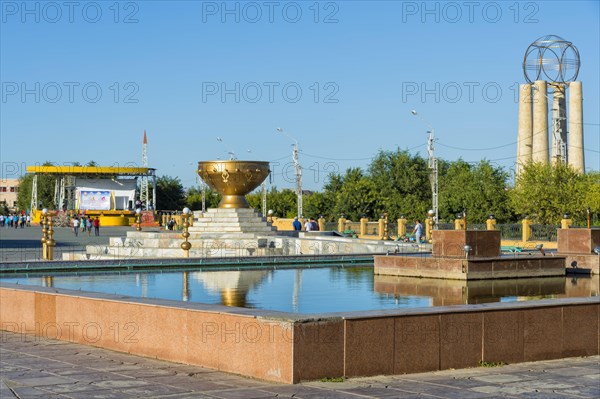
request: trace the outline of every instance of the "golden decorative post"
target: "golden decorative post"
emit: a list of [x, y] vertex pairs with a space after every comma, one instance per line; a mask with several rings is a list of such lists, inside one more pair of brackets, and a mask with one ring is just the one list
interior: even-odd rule
[[346, 221], [345, 216], [342, 214], [338, 221], [338, 232], [342, 233], [345, 231], [345, 227]]
[[378, 235], [379, 239], [383, 240], [384, 238], [385, 223], [383, 214], [381, 215], [378, 221]]
[[188, 231], [189, 226], [189, 217], [191, 216], [191, 212], [189, 208], [188, 209], [187, 207], [183, 209], [182, 219], [183, 217], [183, 228], [182, 237], [184, 238], [184, 242], [180, 244], [182, 249], [183, 249], [184, 253], [184, 257], [189, 257], [189, 251], [192, 245], [189, 243], [188, 239], [190, 235]]
[[522, 239], [523, 243], [524, 243], [528, 241], [531, 235], [531, 220], [529, 220], [527, 216], [522, 222]]
[[399, 219], [397, 220], [398, 226], [398, 237], [401, 237], [406, 235], [406, 229], [407, 219], [403, 216], [405, 215], [401, 215]]
[[42, 259], [47, 259], [47, 239], [46, 218], [47, 210], [48, 209], [44, 208], [41, 213], [40, 221], [42, 226], [42, 235], [43, 235], [41, 240], [42, 246]]
[[455, 230], [463, 230], [464, 228], [464, 222], [460, 214], [458, 214], [456, 219], [455, 220]]
[[318, 220], [319, 229], [320, 231], [324, 231], [325, 229], [325, 220], [323, 216], [320, 216]]
[[142, 230], [141, 225], [141, 209], [139, 208], [137, 208], [135, 212], [136, 216], [136, 231], [140, 231]]
[[489, 217], [486, 221], [486, 229], [489, 230], [495, 230], [496, 221], [494, 215], [492, 214], [493, 215], [489, 215]]
[[591, 210], [589, 206], [586, 211], [587, 211], [587, 229], [591, 229]]
[[367, 233], [367, 228], [368, 218], [364, 216], [360, 219], [360, 236], [362, 237], [366, 235]]
[[572, 223], [572, 218], [571, 220], [568, 213], [566, 213], [563, 215], [563, 219], [561, 221], [561, 229], [569, 229]]
[[55, 247], [56, 243], [54, 239], [53, 238], [54, 231], [53, 230], [53, 213], [49, 211], [46, 217], [47, 219], [47, 224], [48, 226], [46, 243], [47, 249], [47, 260], [53, 260], [53, 248]]
[[435, 213], [433, 210], [429, 210], [428, 213], [428, 217], [426, 221], [426, 240], [427, 242], [431, 242], [432, 238], [432, 232], [434, 225], [434, 217]]
[[383, 216], [384, 216], [384, 225], [383, 236], [383, 240], [390, 240], [388, 226], [388, 216], [389, 216], [387, 212], [385, 212]]

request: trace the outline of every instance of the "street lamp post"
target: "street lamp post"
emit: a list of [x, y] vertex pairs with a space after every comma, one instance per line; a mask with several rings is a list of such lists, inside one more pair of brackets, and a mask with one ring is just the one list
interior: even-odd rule
[[423, 118], [418, 114], [416, 110], [412, 110], [411, 113], [415, 116], [419, 117], [424, 124], [429, 127], [428, 136], [428, 166], [431, 171], [430, 178], [432, 190], [432, 206], [434, 213], [434, 224], [433, 228], [437, 230], [437, 225], [439, 221], [438, 194], [439, 194], [438, 179], [438, 159], [434, 155], [434, 145], [433, 145], [435, 138], [434, 128]]
[[302, 184], [302, 174], [301, 167], [299, 163], [299, 158], [298, 141], [287, 133], [283, 128], [277, 128], [276, 131], [285, 135], [289, 138], [294, 141], [293, 150], [292, 154], [295, 168], [296, 172], [296, 189], [298, 201], [297, 202], [298, 209], [297, 210], [297, 215], [299, 218], [303, 218]]

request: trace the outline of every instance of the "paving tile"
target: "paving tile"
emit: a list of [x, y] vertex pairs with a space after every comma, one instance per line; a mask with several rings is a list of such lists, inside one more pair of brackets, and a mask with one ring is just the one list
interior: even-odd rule
[[125, 396], [144, 397], [142, 398], [155, 397], [162, 397], [167, 395], [188, 393], [192, 391], [191, 389], [186, 389], [178, 387], [156, 384], [158, 385], [147, 385], [136, 387], [131, 388], [119, 389]]
[[155, 383], [189, 389], [194, 391], [198, 391], [202, 392], [207, 391], [229, 389], [236, 388], [236, 386], [231, 384], [221, 383], [218, 381], [206, 381], [202, 379], [186, 376], [163, 376], [159, 377], [154, 377], [150, 380]]
[[[328, 392], [325, 390], [308, 386], [300, 385], [282, 385], [280, 386], [275, 386], [268, 388], [262, 389], [268, 392], [277, 394], [281, 397], [288, 397], [303, 398], [307, 395], [319, 395], [317, 394]], [[312, 396], [310, 397], [316, 397]]]
[[32, 387], [41, 387], [50, 385], [54, 385], [70, 383], [76, 382], [76, 380], [70, 378], [66, 378], [57, 376], [47, 375], [48, 376], [28, 378], [19, 379], [19, 384]]
[[[59, 394], [50, 393], [47, 391], [31, 387], [17, 387], [12, 389], [16, 392], [18, 398], [46, 398], [50, 399], [65, 398], [67, 397]], [[12, 398], [15, 396], [9, 396]]]
[[532, 390], [519, 387], [510, 387], [499, 385], [486, 385], [488, 386], [483, 386], [471, 388], [470, 390], [479, 393], [494, 394], [498, 394], [520, 395], [527, 393], [535, 392]]
[[460, 389], [469, 389], [473, 387], [488, 385], [487, 383], [476, 379], [473, 377], [449, 378], [438, 378], [434, 379], [430, 379], [425, 382], [430, 384], [434, 384], [440, 387], [450, 387]]
[[360, 387], [358, 388], [344, 389], [340, 391], [342, 392], [369, 397], [384, 398], [399, 398], [418, 397], [423, 398], [423, 396], [419, 394], [415, 394], [403, 393], [399, 391], [392, 388], [368, 387]]
[[121, 375], [137, 378], [152, 378], [160, 376], [174, 376], [178, 374], [173, 371], [166, 369], [159, 369], [141, 368], [137, 367], [133, 368], [124, 370], [112, 371]]
[[205, 393], [183, 393], [185, 394], [166, 395], [162, 395], [158, 397], [154, 397], [156, 398], [165, 399], [216, 399], [215, 397]]
[[43, 389], [47, 391], [55, 393], [66, 394], [74, 392], [99, 390], [98, 388], [88, 383], [75, 382], [68, 384], [61, 384], [48, 386], [44, 386]]
[[58, 375], [66, 377], [82, 382], [96, 382], [109, 380], [136, 380], [133, 378], [117, 374], [106, 372], [100, 372], [93, 370], [81, 370], [77, 373], [72, 370], [61, 370], [56, 374]]
[[299, 395], [294, 396], [303, 399], [353, 399], [364, 398], [364, 396], [346, 392], [338, 391], [324, 390], [321, 392], [308, 392], [299, 394]]
[[581, 397], [590, 398], [600, 398], [600, 385], [593, 385], [589, 386], [581, 387], [581, 386], [569, 388], [568, 390], [555, 390], [555, 392], [563, 394], [577, 395]]
[[0, 365], [0, 373], [4, 374], [5, 373], [12, 372], [27, 371], [30, 369], [29, 368], [22, 366], [7, 364], [3, 363], [1, 364]]
[[135, 379], [131, 379], [123, 380], [111, 379], [113, 380], [96, 381], [91, 384], [97, 387], [97, 389], [123, 389], [144, 386], [149, 384], [149, 382], [141, 380]]
[[417, 394], [431, 395], [437, 397], [457, 397], [462, 399], [477, 398], [486, 398], [492, 394], [493, 392], [476, 391], [471, 389], [482, 385], [482, 383], [471, 387], [466, 387], [459, 385], [453, 385], [454, 381], [450, 378], [448, 384], [431, 383], [431, 381], [404, 381], [397, 383], [392, 383], [387, 387], [403, 392]]
[[255, 389], [235, 389], [233, 390], [223, 390], [211, 392], [211, 396], [212, 395], [220, 399], [251, 399], [268, 398], [277, 397], [277, 394], [261, 390]]
[[519, 398], [530, 399], [573, 399], [577, 398], [581, 399], [583, 397], [578, 395], [573, 395], [569, 393], [562, 393], [551, 391], [536, 391], [532, 392], [528, 392], [519, 394]]
[[76, 392], [68, 394], [68, 397], [72, 399], [126, 399], [133, 398], [136, 396], [126, 396], [122, 393], [118, 391], [114, 390], [96, 390], [94, 391], [86, 391]]
[[503, 384], [514, 382], [519, 382], [525, 380], [529, 381], [531, 378], [518, 375], [505, 374], [501, 374], [497, 375], [492, 375], [476, 376], [472, 379], [488, 383], [492, 383]]

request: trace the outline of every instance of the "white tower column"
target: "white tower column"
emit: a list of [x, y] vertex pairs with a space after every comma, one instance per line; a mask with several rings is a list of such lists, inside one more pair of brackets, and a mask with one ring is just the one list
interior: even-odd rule
[[524, 165], [532, 161], [532, 138], [533, 130], [532, 107], [532, 88], [530, 84], [521, 84], [519, 94], [518, 128], [517, 151], [517, 162], [516, 169], [518, 174], [520, 173]]
[[549, 156], [548, 129], [548, 111], [547, 88], [547, 82], [539, 80], [534, 82], [533, 113], [533, 128], [532, 151], [532, 161], [547, 164]]
[[584, 149], [583, 126], [582, 90], [582, 82], [578, 81], [574, 81], [569, 84], [569, 120], [568, 124], [569, 128], [568, 153], [569, 155], [568, 159], [569, 163], [573, 168], [581, 173], [585, 173]]

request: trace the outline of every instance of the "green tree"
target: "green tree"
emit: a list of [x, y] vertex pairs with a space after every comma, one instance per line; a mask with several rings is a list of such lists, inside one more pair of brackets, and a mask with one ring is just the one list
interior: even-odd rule
[[[202, 190], [196, 187], [191, 187], [186, 191], [185, 202], [186, 206], [192, 210], [202, 210]], [[212, 189], [207, 187], [205, 191], [205, 202], [206, 208], [217, 208], [220, 201], [222, 197], [219, 193]]]
[[[44, 174], [39, 174], [37, 178], [37, 187], [38, 209], [41, 202], [42, 208], [55, 209], [56, 205], [54, 202], [54, 194], [56, 182], [56, 176]], [[29, 210], [31, 206], [31, 198], [34, 174], [25, 174], [19, 178], [19, 190], [17, 194], [17, 206], [19, 210]], [[46, 162], [41, 166], [53, 166], [52, 162]]]
[[178, 178], [167, 176], [161, 176], [157, 178], [156, 189], [156, 199], [159, 209], [164, 210], [181, 210], [185, 205], [185, 194], [183, 186]]
[[[592, 222], [595, 226], [600, 225], [600, 171], [594, 171], [592, 172], [588, 172], [584, 177], [585, 190], [586, 194], [583, 205], [589, 207], [592, 215]], [[575, 223], [582, 225], [585, 223], [583, 219], [587, 219], [587, 211], [585, 215], [581, 214], [572, 214]]]
[[343, 213], [347, 219], [355, 221], [359, 220], [364, 215], [373, 219], [377, 195], [375, 185], [371, 179], [359, 168], [349, 168], [344, 175], [340, 189], [336, 192], [333, 210], [334, 218], [338, 217]]
[[575, 218], [575, 222], [582, 222], [588, 206], [596, 213], [600, 210], [597, 197], [590, 193], [600, 193], [598, 174], [594, 172], [588, 176], [580, 174], [567, 164], [559, 163], [552, 165], [547, 165], [539, 163], [532, 163], [525, 166], [516, 181], [515, 187], [511, 192], [511, 199], [515, 212], [522, 217], [527, 216], [531, 217], [534, 222], [544, 224], [558, 224], [566, 212]]
[[305, 217], [313, 217], [316, 219], [320, 217], [332, 214], [333, 205], [328, 201], [327, 195], [323, 192], [315, 192], [303, 196], [303, 211]]
[[413, 155], [404, 150], [395, 151], [380, 151], [372, 161], [369, 167], [369, 175], [376, 188], [376, 199], [375, 208], [369, 216], [377, 218], [384, 212], [388, 212], [392, 220], [403, 214], [410, 219], [419, 218], [424, 218], [427, 212], [432, 206], [431, 184], [429, 179], [430, 173], [427, 163], [419, 154]]
[[[286, 218], [291, 218], [297, 215], [297, 195], [291, 189], [284, 189], [279, 192], [274, 185], [271, 189], [267, 191], [267, 210], [272, 210], [275, 216]], [[247, 201], [252, 208], [262, 211], [262, 192], [258, 190], [246, 196]]]
[[513, 216], [510, 207], [510, 201], [507, 189], [508, 174], [500, 167], [494, 167], [487, 161], [482, 161], [474, 166], [460, 159], [450, 163], [444, 174], [440, 177], [439, 186], [439, 207], [440, 217], [448, 221], [453, 220], [457, 213], [462, 213], [463, 209], [467, 209], [469, 221], [476, 223], [484, 223], [490, 214], [494, 214], [499, 223], [508, 222]]

